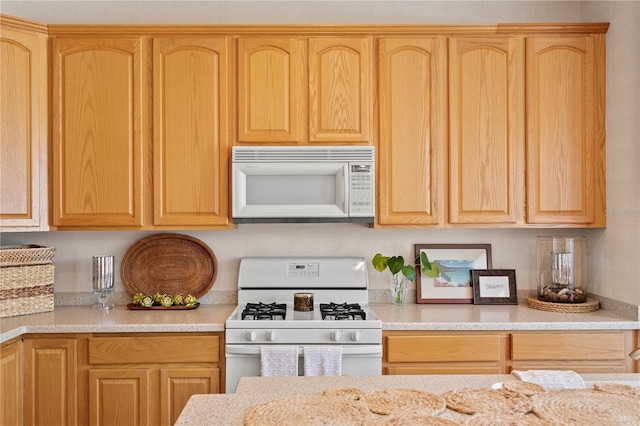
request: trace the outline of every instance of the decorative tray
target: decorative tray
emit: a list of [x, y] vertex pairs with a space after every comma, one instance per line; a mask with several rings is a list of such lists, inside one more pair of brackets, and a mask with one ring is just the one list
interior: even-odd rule
[[198, 308], [200, 305], [200, 303], [196, 303], [195, 305], [191, 305], [187, 306], [186, 305], [172, 306], [158, 306], [144, 307], [136, 305], [129, 303], [126, 307], [131, 310], [189, 310]]
[[189, 294], [199, 298], [205, 295], [211, 288], [216, 280], [218, 269], [216, 256], [206, 244], [198, 239], [190, 236], [178, 234], [157, 234], [143, 239], [131, 246], [123, 258], [120, 272], [123, 284], [132, 296], [139, 293], [146, 295], [152, 295], [156, 293], [167, 294]]

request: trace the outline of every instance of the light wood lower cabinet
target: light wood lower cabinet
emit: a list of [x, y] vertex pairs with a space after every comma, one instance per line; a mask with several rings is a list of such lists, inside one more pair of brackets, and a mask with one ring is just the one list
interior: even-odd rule
[[83, 369], [83, 377], [80, 381], [80, 387], [87, 386], [82, 395], [88, 395], [87, 408], [83, 414], [87, 416], [86, 423], [94, 425], [116, 424], [121, 425], [173, 425], [191, 394], [222, 393], [221, 384], [222, 334], [188, 335], [183, 334], [156, 334], [88, 337], [81, 345], [86, 348], [87, 359]]
[[383, 336], [383, 375], [438, 374], [508, 374], [513, 370], [544, 369], [572, 370], [581, 373], [635, 373], [636, 367], [628, 355], [638, 344], [637, 332], [633, 330], [571, 331], [525, 331], [519, 332], [497, 331], [460, 332], [444, 331], [384, 331]]
[[23, 382], [22, 341], [18, 341], [3, 346], [0, 350], [0, 425], [19, 425], [23, 424]]
[[633, 367], [628, 356], [633, 334], [616, 331], [607, 332], [533, 333], [514, 333], [511, 337], [511, 370], [546, 369], [570, 369], [580, 373], [619, 373], [632, 372]]
[[499, 374], [503, 371], [506, 336], [486, 334], [473, 334], [461, 333], [457, 334], [432, 332], [386, 332], [384, 337], [383, 374], [393, 375], [416, 374]]
[[77, 342], [75, 338], [50, 338], [24, 338], [24, 425], [45, 425], [49, 426], [60, 425], [74, 425], [78, 423], [77, 388]]

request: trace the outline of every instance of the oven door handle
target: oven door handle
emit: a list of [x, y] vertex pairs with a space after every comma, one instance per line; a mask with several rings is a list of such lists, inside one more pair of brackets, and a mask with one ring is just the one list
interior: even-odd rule
[[[357, 346], [342, 346], [342, 356], [359, 355], [382, 355], [382, 345], [367, 345]], [[225, 351], [227, 355], [260, 355], [260, 345], [225, 345]], [[304, 355], [304, 347], [298, 346], [298, 355], [300, 356]], [[321, 345], [308, 345], [311, 346], [323, 346]]]

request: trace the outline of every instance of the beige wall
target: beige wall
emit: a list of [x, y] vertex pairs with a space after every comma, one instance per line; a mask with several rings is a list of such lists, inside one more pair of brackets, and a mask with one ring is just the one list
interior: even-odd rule
[[[183, 2], [179, 1], [107, 2], [15, 2], [3, 0], [0, 7], [2, 13], [49, 23], [377, 23], [470, 24], [506, 22], [552, 22], [609, 21], [607, 96], [608, 120], [608, 208], [612, 213], [607, 230], [564, 230], [562, 234], [587, 235], [590, 252], [589, 290], [610, 298], [640, 306], [640, 287], [637, 282], [640, 275], [640, 178], [638, 168], [640, 157], [640, 118], [639, 35], [637, 25], [640, 20], [640, 2], [557, 2], [553, 1], [473, 2], [361, 2]], [[356, 225], [248, 225], [232, 231], [187, 232], [209, 244], [218, 258], [220, 270], [214, 290], [234, 291], [239, 259], [244, 256], [285, 255], [355, 255], [370, 259], [375, 253], [413, 255], [413, 245], [417, 243], [492, 243], [494, 268], [516, 269], [518, 289], [534, 288], [536, 236], [556, 234], [553, 230], [374, 230]], [[2, 243], [38, 243], [56, 247], [56, 292], [88, 292], [91, 288], [90, 257], [99, 254], [114, 254], [118, 263], [132, 244], [151, 232], [60, 232], [2, 235]], [[370, 269], [371, 288], [385, 289], [388, 277]], [[115, 290], [124, 290], [119, 278]]]

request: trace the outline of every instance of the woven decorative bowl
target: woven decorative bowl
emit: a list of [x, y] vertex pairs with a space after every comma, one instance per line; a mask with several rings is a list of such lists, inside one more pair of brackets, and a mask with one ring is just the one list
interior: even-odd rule
[[178, 234], [159, 234], [142, 239], [129, 248], [123, 259], [120, 272], [123, 284], [131, 295], [142, 293], [146, 295], [152, 295], [156, 293], [175, 295], [181, 293], [186, 295], [190, 294], [198, 298], [204, 296], [212, 287], [217, 277], [218, 268], [216, 256], [213, 252], [205, 243], [198, 239], [190, 236]]

